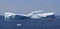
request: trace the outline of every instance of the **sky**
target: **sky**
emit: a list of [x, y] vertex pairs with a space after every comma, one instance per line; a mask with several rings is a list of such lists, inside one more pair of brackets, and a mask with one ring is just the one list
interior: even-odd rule
[[27, 14], [33, 11], [40, 10], [49, 11], [47, 12], [51, 11], [55, 13], [55, 15], [60, 15], [59, 11], [60, 13], [60, 0], [0, 0], [0, 15], [4, 14], [6, 12], [12, 12], [22, 14]]

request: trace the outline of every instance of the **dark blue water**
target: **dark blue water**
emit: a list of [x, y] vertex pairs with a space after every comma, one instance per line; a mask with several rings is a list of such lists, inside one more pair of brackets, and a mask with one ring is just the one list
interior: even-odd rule
[[[9, 19], [2, 19], [5, 17], [0, 17], [0, 29], [60, 29], [60, 16], [56, 16], [55, 18], [49, 18], [37, 19], [25, 18], [23, 18], [19, 19], [21, 18], [17, 19], [15, 18], [11, 19], [13, 18]], [[21, 24], [21, 26], [17, 26], [17, 24]]]

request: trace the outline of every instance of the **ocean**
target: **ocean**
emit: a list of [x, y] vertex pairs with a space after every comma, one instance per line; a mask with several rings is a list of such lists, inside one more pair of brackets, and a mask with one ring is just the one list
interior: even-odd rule
[[[7, 19], [2, 19], [5, 17], [0, 17], [0, 29], [60, 29], [60, 16], [55, 16], [55, 18], [47, 18], [37, 19], [27, 18], [23, 18], [19, 19], [21, 18], [17, 19], [15, 18], [13, 19], [9, 19], [11, 18]], [[18, 18], [18, 17], [17, 16], [17, 18]]]

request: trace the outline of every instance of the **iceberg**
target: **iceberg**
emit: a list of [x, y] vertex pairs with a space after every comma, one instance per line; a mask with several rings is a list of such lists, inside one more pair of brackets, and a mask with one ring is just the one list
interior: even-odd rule
[[14, 16], [12, 18], [16, 17], [16, 14], [18, 16], [22, 16], [22, 19], [24, 15], [24, 17], [28, 17], [38, 19], [44, 17], [56, 15], [52, 12], [45, 12], [42, 10], [37, 10], [39, 11], [34, 11], [26, 15], [27, 14], [19, 14], [8, 12], [7, 11], [4, 15], [6, 20], [6, 18], [11, 18], [9, 17]]
[[25, 18], [23, 17], [27, 18], [25, 14], [18, 14], [10, 12], [5, 12], [4, 17], [4, 19], [16, 18], [18, 17], [18, 19], [21, 18]]
[[50, 16], [55, 15], [53, 12], [43, 12], [43, 10], [38, 10], [40, 11], [34, 11], [26, 16], [33, 18], [38, 18]]
[[5, 12], [4, 17], [4, 19], [8, 19], [9, 17], [13, 15], [14, 17], [15, 15], [16, 14], [9, 12]]

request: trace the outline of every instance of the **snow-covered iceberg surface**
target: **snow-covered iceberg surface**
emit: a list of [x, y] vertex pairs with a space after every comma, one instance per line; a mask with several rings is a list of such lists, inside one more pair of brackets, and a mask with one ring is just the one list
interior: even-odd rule
[[15, 17], [15, 14], [10, 12], [5, 12], [4, 17], [4, 19], [8, 19], [10, 16], [14, 15]]
[[17, 19], [28, 18], [28, 16], [27, 18], [25, 14], [18, 14], [9, 12], [5, 12], [4, 17], [4, 19]]
[[[20, 17], [24, 18], [24, 17], [28, 18], [26, 17], [34, 18], [39, 19], [37, 18], [48, 17], [52, 17], [56, 15], [52, 12], [43, 12], [43, 10], [38, 10], [40, 11], [34, 11], [26, 15], [24, 14], [19, 14], [8, 12], [7, 11], [4, 15], [6, 20], [6, 18], [9, 18], [14, 18], [15, 17], [16, 19], [18, 15], [19, 19]], [[11, 17], [11, 16], [12, 16], [12, 17]]]
[[32, 13], [28, 14], [29, 17], [34, 18], [38, 18], [50, 16], [54, 16], [55, 14], [52, 12], [44, 12], [41, 10], [42, 11], [38, 10], [40, 11], [33, 11]]

